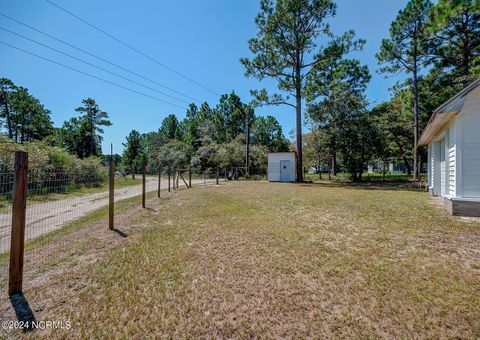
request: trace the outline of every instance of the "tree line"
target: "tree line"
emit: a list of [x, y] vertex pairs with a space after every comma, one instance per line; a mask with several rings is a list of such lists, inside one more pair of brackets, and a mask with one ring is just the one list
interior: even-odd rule
[[[160, 166], [180, 168], [192, 167], [198, 170], [204, 170], [217, 167], [245, 167], [247, 144], [249, 145], [249, 168], [253, 170], [265, 167], [267, 162], [267, 152], [288, 151], [290, 146], [277, 119], [272, 116], [256, 116], [252, 105], [243, 102], [236, 93], [232, 92], [221, 96], [216, 106], [212, 107], [206, 102], [198, 106], [193, 103], [189, 105], [184, 119], [180, 121], [174, 114], [167, 115], [159, 125], [159, 130], [143, 134], [133, 129], [126, 138], [123, 155], [115, 155], [114, 160], [120, 169], [134, 174], [147, 164], [154, 169]], [[47, 145], [63, 149], [80, 159], [95, 157], [106, 159], [109, 155], [102, 155], [103, 128], [112, 125], [107, 112], [103, 111], [92, 97], [82, 100], [82, 105], [74, 109], [77, 115], [64, 122], [61, 127], [53, 127], [50, 111], [41, 104], [40, 100], [29, 94], [28, 90], [14, 84], [10, 79], [2, 78], [0, 82], [0, 131], [14, 143], [22, 144], [38, 141]]]
[[[266, 166], [267, 152], [292, 150], [297, 152], [297, 181], [303, 181], [303, 165], [329, 171], [335, 176], [338, 170], [349, 172], [353, 180], [362, 180], [362, 175], [368, 164], [386, 164], [390, 162], [402, 162], [408, 172], [419, 178], [426, 152], [417, 146], [419, 137], [433, 110], [480, 75], [480, 0], [440, 0], [435, 3], [429, 0], [410, 0], [391, 23], [388, 37], [384, 39], [376, 56], [379, 65], [376, 71], [387, 76], [403, 74], [405, 79], [396, 83], [391, 89], [391, 99], [378, 104], [367, 101], [366, 92], [372, 71], [351, 53], [361, 51], [367, 41], [357, 38], [353, 29], [336, 35], [331, 29], [330, 20], [336, 16], [337, 8], [333, 0], [260, 0], [260, 11], [256, 17], [257, 35], [248, 42], [252, 57], [241, 59], [247, 77], [269, 78], [276, 82], [278, 91], [270, 94], [266, 89], [251, 90], [253, 101], [245, 103], [234, 92], [222, 95], [215, 106], [190, 104], [182, 121], [170, 114], [160, 123], [159, 130], [142, 134], [134, 129], [126, 138], [123, 155], [116, 157], [129, 172], [136, 173], [145, 163], [153, 166], [192, 167], [203, 170], [214, 167], [245, 167], [248, 146], [251, 170]], [[0, 127], [3, 133], [17, 143], [39, 140], [64, 149], [81, 159], [101, 155], [103, 127], [112, 125], [107, 115], [92, 98], [86, 98], [76, 110], [77, 115], [58, 128], [53, 127], [50, 117], [51, 112], [24, 88], [3, 77], [0, 81]], [[282, 128], [274, 116], [255, 116], [255, 109], [264, 105], [287, 105], [294, 109], [296, 121], [293, 145], [284, 137]], [[301, 127], [309, 125], [309, 132], [304, 134]]]
[[256, 116], [252, 105], [243, 102], [235, 92], [221, 96], [216, 106], [212, 107], [206, 102], [198, 106], [193, 103], [189, 105], [183, 120], [179, 121], [175, 115], [168, 115], [162, 122], [160, 127], [157, 131], [141, 134], [137, 130], [132, 130], [125, 140], [123, 157], [124, 163], [132, 174], [146, 163], [154, 167], [167, 166], [178, 168], [187, 168], [192, 167], [198, 170], [204, 170], [219, 167], [246, 167], [247, 143], [249, 147], [249, 167], [251, 171], [266, 167], [268, 152], [289, 151], [289, 141], [285, 138], [281, 126], [274, 116]]
[[[268, 93], [266, 89], [250, 91], [258, 105], [288, 105], [295, 109], [296, 123], [297, 181], [302, 181], [303, 151], [305, 142], [306, 165], [320, 168], [325, 164], [335, 176], [340, 163], [351, 175], [353, 180], [359, 180], [368, 163], [402, 160], [410, 173], [419, 178], [424, 151], [418, 148], [418, 139], [433, 109], [466, 86], [480, 74], [480, 2], [476, 0], [440, 0], [435, 4], [429, 0], [410, 0], [391, 24], [388, 38], [384, 39], [376, 56], [379, 66], [377, 72], [390, 76], [403, 73], [406, 79], [397, 83], [391, 90], [391, 100], [374, 106], [367, 101], [365, 93], [370, 76], [368, 68], [357, 59], [348, 57], [355, 51], [361, 51], [366, 41], [356, 38], [353, 29], [338, 35], [331, 31], [329, 20], [336, 15], [337, 5], [331, 0], [261, 0], [259, 12], [255, 20], [258, 29], [256, 37], [249, 40], [249, 47], [254, 57], [241, 59], [246, 75], [260, 79], [271, 78], [277, 83], [278, 93]], [[310, 124], [311, 131], [306, 134], [302, 133], [302, 117]]]

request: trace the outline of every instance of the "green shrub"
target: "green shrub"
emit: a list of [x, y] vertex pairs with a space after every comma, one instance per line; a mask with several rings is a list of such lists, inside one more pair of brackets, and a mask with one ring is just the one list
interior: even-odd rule
[[[24, 151], [28, 152], [29, 186], [29, 191], [39, 195], [55, 192], [62, 192], [74, 190], [83, 185], [92, 186], [101, 185], [107, 178], [107, 170], [100, 157], [91, 157], [84, 159], [79, 159], [75, 156], [70, 154], [65, 150], [57, 147], [53, 147], [43, 142], [29, 142], [22, 144], [18, 144], [3, 136], [0, 136], [0, 177], [5, 178], [4, 182], [11, 182], [13, 170], [14, 160], [14, 151]], [[0, 192], [8, 192], [12, 188], [0, 188]]]

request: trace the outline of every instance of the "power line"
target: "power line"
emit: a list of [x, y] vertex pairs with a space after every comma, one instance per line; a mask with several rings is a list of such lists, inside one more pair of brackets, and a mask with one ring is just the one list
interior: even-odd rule
[[23, 26], [35, 31], [50, 38], [66, 45], [72, 48], [82, 52], [88, 55], [111, 65], [136, 76], [155, 84], [161, 87], [169, 90], [175, 93], [183, 96], [197, 102], [201, 102], [199, 100], [186, 94], [169, 87], [149, 78], [128, 69], [124, 67], [94, 54], [77, 46], [76, 46], [56, 37], [49, 34], [31, 26], [25, 23], [11, 17], [1, 12], [0, 15]]
[[12, 45], [4, 42], [0, 40], [0, 43], [9, 47], [23, 52], [27, 54], [31, 55], [49, 62], [63, 67], [74, 71], [84, 75], [88, 76], [117, 87], [133, 92], [152, 99], [183, 109], [187, 109], [188, 108], [169, 102], [164, 100], [130, 88], [110, 81], [100, 77], [91, 74], [74, 68], [47, 58]]
[[1, 29], [15, 35], [49, 49], [85, 64], [101, 70], [108, 73], [116, 76], [133, 83], [171, 98], [180, 101], [184, 103], [189, 104], [189, 102], [174, 96], [165, 93], [143, 84], [135, 81], [116, 73], [110, 71], [104, 68], [83, 60], [64, 52], [32, 39], [25, 36], [12, 31], [0, 26], [0, 30]]
[[73, 17], [105, 35], [114, 40], [122, 44], [130, 49], [152, 61], [170, 71], [193, 83], [198, 86], [203, 88], [216, 95], [220, 96], [220, 94], [213, 90], [187, 76], [164, 64], [152, 57], [141, 51], [129, 44], [114, 36], [100, 28], [80, 17], [60, 6], [53, 2], [49, 0], [44, 0], [47, 2]]

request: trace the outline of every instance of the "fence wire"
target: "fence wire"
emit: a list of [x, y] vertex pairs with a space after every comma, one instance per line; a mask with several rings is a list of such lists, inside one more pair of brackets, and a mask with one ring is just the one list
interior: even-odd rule
[[[81, 175], [70, 172], [50, 170], [30, 171], [28, 177], [26, 218], [25, 229], [25, 245], [24, 266], [29, 268], [29, 274], [35, 275], [66, 261], [75, 262], [90, 240], [89, 235], [81, 233], [73, 239], [64, 236], [71, 232], [75, 232], [88, 222], [89, 216], [99, 209], [108, 206], [109, 197], [108, 188], [108, 176], [88, 175]], [[14, 179], [13, 166], [0, 173], [0, 269], [1, 273], [0, 286], [1, 291], [5, 291], [8, 283], [8, 273], [10, 250], [12, 218], [12, 198]], [[160, 187], [162, 192], [184, 189], [191, 183], [192, 187], [215, 185], [218, 181], [221, 185], [225, 180], [225, 172], [213, 170], [205, 171], [180, 171], [181, 177], [177, 174], [176, 169], [171, 168], [169, 177], [167, 169], [162, 172], [160, 180]], [[142, 174], [136, 174], [135, 181], [116, 172], [114, 198], [115, 202], [131, 198], [139, 199], [140, 205], [142, 194]], [[159, 187], [158, 169], [148, 169], [145, 181], [145, 188], [147, 201], [154, 197]]]
[[9, 262], [9, 252], [11, 239], [12, 207], [13, 171], [6, 171], [4, 172], [0, 172], [0, 249], [3, 249], [0, 252], [0, 288], [2, 292], [5, 292], [5, 288], [7, 283]]

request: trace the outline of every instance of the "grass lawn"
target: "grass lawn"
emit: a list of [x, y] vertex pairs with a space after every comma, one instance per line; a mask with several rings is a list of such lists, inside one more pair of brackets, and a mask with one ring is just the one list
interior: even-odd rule
[[[51, 269], [38, 277], [28, 273], [25, 294], [38, 320], [71, 320], [72, 330], [38, 331], [27, 333], [28, 337], [148, 337], [157, 336], [181, 338], [206, 337], [238, 338], [257, 337], [458, 337], [475, 338], [480, 336], [480, 223], [463, 221], [452, 217], [434, 205], [426, 193], [389, 187], [351, 186], [340, 183], [305, 184], [278, 184], [263, 182], [238, 182], [219, 186], [184, 190], [148, 200], [148, 209], [130, 209], [117, 223], [129, 236], [122, 238], [106, 229], [105, 222], [69, 234], [62, 244], [63, 254]], [[35, 267], [34, 258], [25, 268]]]

